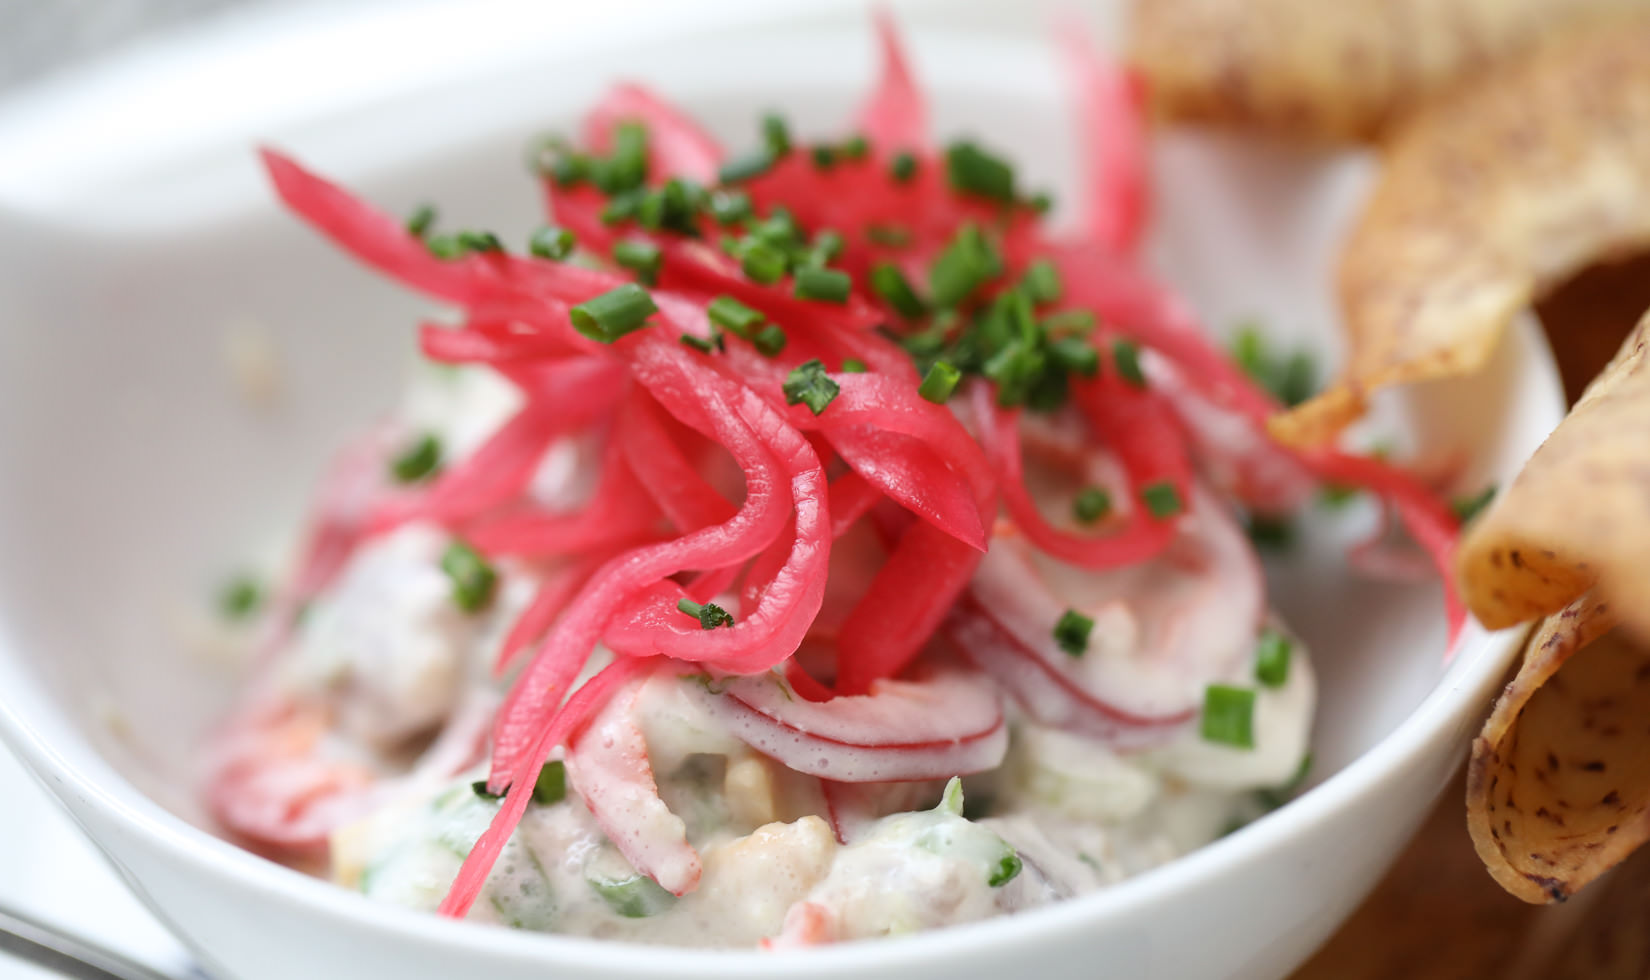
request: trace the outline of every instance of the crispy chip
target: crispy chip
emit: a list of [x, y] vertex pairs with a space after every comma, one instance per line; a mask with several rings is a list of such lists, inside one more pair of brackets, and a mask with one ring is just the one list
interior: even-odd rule
[[1617, 626], [1610, 604], [1589, 593], [1546, 621], [1530, 640], [1519, 672], [1502, 694], [1472, 751], [1467, 784], [1468, 825], [1478, 853], [1494, 877], [1513, 895], [1533, 903], [1561, 901], [1622, 860], [1650, 836], [1650, 753], [1644, 752], [1650, 708], [1650, 649]]
[[1644, 0], [1137, 0], [1133, 13], [1130, 59], [1150, 84], [1156, 110], [1169, 118], [1251, 126], [1316, 138], [1367, 139], [1377, 135], [1393, 117], [1480, 66], [1524, 50], [1544, 36], [1580, 20], [1645, 6]]
[[1594, 584], [1615, 603], [1624, 621], [1650, 639], [1650, 362], [1650, 317], [1648, 313], [1630, 334], [1617, 354], [1516, 478], [1463, 537], [1457, 555], [1457, 579], [1465, 602], [1484, 625], [1496, 628], [1554, 613]]
[[1595, 261], [1650, 246], [1650, 18], [1649, 13], [1555, 38], [1524, 57], [1484, 73], [1405, 122], [1384, 152], [1382, 177], [1350, 237], [1340, 265], [1340, 294], [1351, 343], [1350, 359], [1337, 383], [1317, 398], [1272, 420], [1275, 436], [1296, 445], [1323, 442], [1362, 412], [1364, 395], [1377, 387], [1471, 373], [1488, 359], [1510, 320], [1538, 295]]

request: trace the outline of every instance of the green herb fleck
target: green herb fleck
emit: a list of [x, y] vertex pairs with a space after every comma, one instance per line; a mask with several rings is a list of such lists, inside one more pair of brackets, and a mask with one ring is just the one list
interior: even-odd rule
[[1253, 717], [1256, 694], [1254, 690], [1213, 683], [1206, 688], [1200, 731], [1203, 739], [1213, 743], [1248, 749], [1254, 748]]
[[794, 293], [797, 298], [839, 304], [846, 303], [851, 293], [852, 281], [848, 273], [835, 270], [803, 266], [795, 271]]
[[919, 395], [926, 400], [938, 404], [943, 404], [950, 398], [961, 378], [961, 372], [954, 366], [944, 361], [935, 361], [928, 370], [919, 387]]
[[1125, 381], [1137, 388], [1145, 388], [1146, 380], [1141, 367], [1138, 347], [1134, 342], [1124, 339], [1117, 339], [1113, 345], [1113, 359], [1119, 374]]
[[1081, 657], [1086, 652], [1094, 623], [1093, 619], [1069, 608], [1062, 615], [1055, 625], [1052, 634], [1058, 646], [1072, 657]]
[[1003, 856], [988, 881], [988, 886], [994, 888], [1001, 887], [1015, 878], [1022, 870], [1023, 862], [1016, 852], [1012, 851]]
[[864, 373], [868, 370], [868, 366], [864, 361], [854, 358], [846, 358], [842, 361], [841, 370], [842, 373]]
[[571, 255], [576, 245], [576, 239], [573, 233], [569, 230], [552, 226], [546, 226], [538, 229], [533, 233], [529, 241], [529, 252], [536, 257], [553, 260], [562, 260]]
[[1471, 521], [1477, 516], [1491, 503], [1495, 496], [1498, 488], [1495, 484], [1491, 484], [1476, 494], [1452, 499], [1450, 503], [1451, 509], [1460, 523], [1464, 524]]
[[561, 802], [566, 796], [567, 783], [565, 764], [560, 760], [549, 760], [541, 769], [532, 792], [532, 802], [539, 805], [548, 806]]
[[394, 479], [401, 484], [410, 484], [424, 480], [436, 472], [441, 462], [442, 448], [439, 438], [432, 433], [425, 433], [408, 446], [392, 461], [391, 472]]
[[678, 600], [677, 608], [680, 612], [697, 619], [702, 629], [709, 630], [721, 627], [731, 627], [734, 623], [733, 615], [714, 603], [700, 604], [686, 598]]
[[1286, 550], [1293, 545], [1295, 538], [1295, 528], [1293, 520], [1289, 516], [1257, 515], [1249, 516], [1246, 527], [1248, 538], [1258, 547], [1276, 551]]
[[1087, 525], [1093, 524], [1105, 518], [1110, 514], [1112, 507], [1111, 497], [1106, 490], [1096, 487], [1088, 487], [1078, 493], [1073, 502], [1073, 513], [1078, 522]]
[[466, 543], [456, 540], [450, 543], [441, 560], [441, 567], [452, 582], [452, 599], [464, 612], [475, 613], [485, 609], [492, 599], [496, 590], [497, 578], [495, 570], [482, 556]]
[[951, 145], [946, 152], [947, 175], [952, 187], [961, 192], [984, 197], [1003, 203], [1012, 203], [1015, 198], [1015, 182], [1013, 168], [1005, 161], [988, 153], [972, 142], [962, 141]]
[[224, 619], [233, 622], [246, 620], [262, 606], [264, 596], [262, 587], [257, 580], [247, 575], [239, 575], [224, 584], [219, 591], [217, 605], [220, 613]]
[[1021, 286], [1030, 297], [1034, 303], [1041, 305], [1058, 301], [1062, 294], [1062, 285], [1057, 268], [1048, 259], [1040, 259], [1031, 263], [1027, 268], [1021, 281]]
[[734, 297], [727, 295], [719, 295], [708, 304], [707, 315], [711, 322], [743, 338], [750, 338], [755, 328], [765, 321], [765, 316], [762, 312], [743, 303]]
[[1265, 686], [1272, 688], [1280, 688], [1287, 682], [1292, 654], [1292, 642], [1287, 636], [1275, 630], [1268, 629], [1261, 634], [1257, 647], [1255, 671], [1256, 679]]
[[576, 330], [586, 337], [604, 343], [612, 343], [621, 337], [644, 326], [648, 317], [659, 311], [646, 290], [633, 283], [627, 283], [571, 308], [570, 319]]
[[903, 151], [893, 157], [890, 164], [890, 175], [895, 182], [902, 184], [908, 182], [915, 176], [918, 166], [917, 158], [911, 152]]
[[818, 359], [811, 359], [792, 370], [781, 387], [788, 405], [805, 404], [815, 416], [820, 415], [840, 392], [840, 386], [828, 376], [823, 362]]
[[662, 265], [662, 252], [659, 246], [652, 243], [638, 240], [623, 240], [613, 246], [612, 253], [614, 261], [620, 266], [634, 271], [642, 283], [649, 285], [655, 284]]
[[414, 236], [422, 239], [434, 225], [437, 219], [437, 210], [433, 205], [425, 203], [418, 206], [408, 218], [405, 224], [406, 231]]
[[788, 336], [782, 328], [773, 324], [769, 324], [761, 329], [752, 337], [751, 342], [758, 352], [768, 357], [775, 357], [784, 350], [788, 342]]
[[1184, 508], [1179, 492], [1173, 483], [1166, 481], [1159, 481], [1143, 487], [1141, 491], [1141, 498], [1148, 511], [1153, 517], [1161, 520], [1178, 515]]

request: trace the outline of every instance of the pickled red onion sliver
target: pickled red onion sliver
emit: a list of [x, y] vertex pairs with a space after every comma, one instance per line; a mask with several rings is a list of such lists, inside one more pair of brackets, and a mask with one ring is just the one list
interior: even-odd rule
[[942, 778], [992, 769], [1001, 763], [1008, 741], [1003, 711], [992, 686], [977, 675], [948, 668], [919, 681], [882, 680], [868, 694], [838, 697], [817, 703], [793, 696], [775, 675], [728, 677], [720, 695], [696, 684], [695, 697], [728, 726], [730, 733], [756, 750], [795, 770], [843, 782], [879, 782]]

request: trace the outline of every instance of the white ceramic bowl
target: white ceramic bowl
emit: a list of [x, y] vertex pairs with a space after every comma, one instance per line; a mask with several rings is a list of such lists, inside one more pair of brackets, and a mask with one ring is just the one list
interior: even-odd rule
[[[692, 11], [636, 0], [591, 10], [493, 0], [485, 4], [280, 10], [133, 53], [0, 107], [0, 512], [0, 735], [53, 791], [142, 896], [218, 974], [252, 980], [487, 977], [491, 980], [784, 977], [1263, 977], [1284, 974], [1312, 951], [1368, 890], [1444, 784], [1513, 652], [1515, 636], [1476, 634], [1446, 669], [1437, 589], [1361, 583], [1340, 571], [1338, 550], [1371, 513], [1316, 521], [1314, 543], [1276, 574], [1278, 603], [1314, 647], [1322, 688], [1315, 786], [1297, 802], [1178, 862], [1106, 891], [1033, 913], [918, 937], [786, 956], [695, 953], [490, 930], [385, 907], [255, 857], [200, 830], [186, 779], [199, 737], [234, 685], [233, 665], [199, 659], [176, 630], [218, 577], [295, 514], [328, 446], [392, 401], [420, 305], [341, 258], [276, 210], [254, 167], [250, 143], [268, 138], [396, 209], [432, 197], [454, 218], [520, 238], [535, 221], [538, 195], [519, 165], [523, 137], [547, 125], [565, 125], [617, 73], [649, 79], [703, 115], [724, 137], [748, 139], [758, 109], [784, 105], [807, 133], [841, 121], [873, 73], [868, 21], [860, 3], [724, 4]], [[1327, 285], [1337, 238], [1368, 179], [1370, 162], [1178, 133], [1159, 142], [1158, 262], [1218, 330], [1251, 315], [1334, 356], [1336, 321]], [[968, 131], [1013, 148], [1037, 183], [1070, 184], [1073, 141], [1044, 33], [1056, 4], [898, 3], [945, 133]], [[1374, 435], [1469, 449], [1476, 478], [1506, 477], [1560, 417], [1560, 388], [1538, 332], [1526, 322], [1482, 377], [1383, 399]], [[273, 405], [238, 397], [225, 349], [268, 343], [282, 381]], [[1115, 9], [1093, 9], [1089, 27], [1107, 34]]]

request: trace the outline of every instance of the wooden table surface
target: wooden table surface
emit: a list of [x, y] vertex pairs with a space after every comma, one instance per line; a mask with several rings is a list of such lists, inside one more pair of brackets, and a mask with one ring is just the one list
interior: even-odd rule
[[[1463, 781], [1459, 774], [1417, 835], [1377, 889], [1324, 948], [1295, 975], [1294, 980], [1477, 980], [1643, 980], [1650, 977], [1650, 848], [1642, 852], [1562, 906], [1530, 906], [1504, 892], [1488, 875], [1474, 852], [1465, 825]], [[1537, 306], [1572, 401], [1615, 351], [1628, 330], [1650, 304], [1650, 255], [1589, 269]]]

